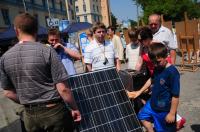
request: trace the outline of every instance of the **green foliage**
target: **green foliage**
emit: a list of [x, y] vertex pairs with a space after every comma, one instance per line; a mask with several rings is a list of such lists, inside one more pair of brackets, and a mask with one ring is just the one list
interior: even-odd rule
[[149, 14], [156, 13], [163, 14], [166, 21], [169, 20], [179, 21], [184, 19], [184, 12], [187, 12], [188, 16], [190, 19], [195, 18], [199, 18], [200, 16], [200, 5], [198, 5], [196, 0], [133, 0], [133, 1], [138, 3], [142, 8], [144, 12], [143, 17], [144, 21], [147, 22]]
[[116, 27], [117, 23], [117, 19], [113, 14], [112, 12], [111, 14], [111, 20], [112, 24], [111, 25], [115, 27]]
[[137, 22], [133, 20], [129, 19], [132, 29], [133, 28], [137, 26]]

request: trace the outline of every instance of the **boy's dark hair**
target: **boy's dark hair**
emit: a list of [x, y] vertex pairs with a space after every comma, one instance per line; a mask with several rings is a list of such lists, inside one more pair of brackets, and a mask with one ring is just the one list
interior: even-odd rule
[[148, 54], [150, 59], [153, 60], [153, 61], [158, 59], [159, 58], [166, 58], [168, 55], [168, 49], [167, 48], [164, 44], [157, 42], [153, 43], [149, 46]]
[[128, 35], [131, 41], [137, 41], [138, 37], [136, 31], [132, 30], [129, 30], [128, 33]]
[[99, 22], [96, 22], [93, 27], [92, 30], [94, 34], [96, 30], [100, 28], [105, 29], [106, 31], [106, 27], [103, 23]]
[[52, 28], [48, 30], [48, 36], [53, 35], [59, 36], [60, 38], [60, 33], [58, 29], [54, 28]]
[[114, 26], [110, 26], [106, 29], [111, 29], [112, 32], [113, 30], [115, 34], [116, 28]]
[[28, 13], [24, 13], [17, 15], [14, 20], [14, 26], [22, 31], [22, 32], [26, 34], [33, 35], [37, 34], [38, 28], [38, 22], [35, 17], [34, 17]]
[[136, 31], [136, 34], [138, 34], [138, 40], [142, 41], [145, 40], [149, 39], [153, 39], [153, 35], [151, 29], [148, 27], [143, 27], [139, 29]]

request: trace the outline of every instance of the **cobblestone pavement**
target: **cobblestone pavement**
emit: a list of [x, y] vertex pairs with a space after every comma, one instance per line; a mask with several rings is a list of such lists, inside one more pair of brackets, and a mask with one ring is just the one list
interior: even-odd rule
[[[182, 132], [200, 132], [200, 84], [200, 70], [193, 72], [180, 71], [181, 75], [181, 92], [180, 101], [179, 105], [178, 112], [181, 116], [185, 117], [187, 121], [184, 128], [179, 131]], [[18, 119], [20, 118], [19, 117], [15, 115], [15, 111], [19, 106], [15, 104], [11, 101], [7, 99], [3, 96], [2, 90], [0, 88], [0, 132], [4, 132], [5, 127], [12, 124], [12, 125], [19, 124]], [[75, 65], [77, 69], [78, 74], [79, 73], [83, 72], [83, 66], [80, 62], [76, 62]], [[122, 64], [122, 69], [126, 69], [126, 64]], [[15, 130], [16, 132], [20, 129]], [[180, 58], [177, 59], [180, 60]]]

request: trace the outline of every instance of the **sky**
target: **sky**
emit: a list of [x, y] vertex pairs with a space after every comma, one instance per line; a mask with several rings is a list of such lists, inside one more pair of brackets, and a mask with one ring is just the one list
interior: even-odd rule
[[[111, 11], [117, 19], [121, 21], [124, 20], [131, 19], [137, 21], [137, 7], [133, 1], [134, 0], [110, 0], [110, 3]], [[139, 14], [141, 14], [141, 12], [142, 12], [140, 8], [139, 9]]]

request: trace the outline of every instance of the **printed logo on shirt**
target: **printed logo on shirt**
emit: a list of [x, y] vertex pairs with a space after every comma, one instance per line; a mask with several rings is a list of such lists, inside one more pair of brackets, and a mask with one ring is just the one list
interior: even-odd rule
[[97, 56], [93, 58], [93, 64], [95, 64], [103, 60], [104, 58], [104, 56], [102, 54], [101, 56]]
[[163, 85], [165, 82], [165, 80], [161, 78], [160, 81], [160, 85]]

